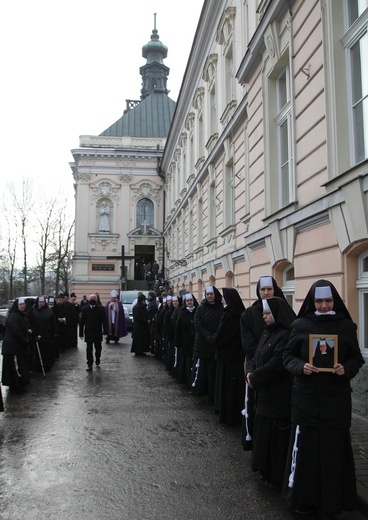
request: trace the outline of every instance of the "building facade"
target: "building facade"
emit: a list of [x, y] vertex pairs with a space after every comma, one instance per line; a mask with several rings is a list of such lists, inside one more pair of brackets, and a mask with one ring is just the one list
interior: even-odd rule
[[[364, 357], [368, 356], [368, 1], [363, 0], [205, 0], [161, 163], [161, 173], [165, 180], [164, 251], [167, 276], [176, 292], [188, 290], [200, 298], [205, 285], [234, 286], [248, 307], [256, 298], [256, 283], [261, 275], [273, 275], [297, 312], [311, 284], [319, 278], [326, 278], [333, 282], [345, 301], [358, 328], [360, 344]], [[354, 381], [354, 409], [367, 414], [367, 364]]]

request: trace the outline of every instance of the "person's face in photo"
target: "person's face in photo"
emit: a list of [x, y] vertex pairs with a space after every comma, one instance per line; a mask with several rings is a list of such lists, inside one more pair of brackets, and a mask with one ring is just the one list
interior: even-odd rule
[[322, 354], [327, 352], [327, 346], [325, 342], [320, 342], [320, 350]]

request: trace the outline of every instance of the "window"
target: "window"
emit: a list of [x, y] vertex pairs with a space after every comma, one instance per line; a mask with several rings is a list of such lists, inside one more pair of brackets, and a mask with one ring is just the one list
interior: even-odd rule
[[234, 69], [232, 49], [231, 47], [225, 59], [225, 90], [226, 96], [225, 103], [227, 104], [231, 102], [234, 98]]
[[203, 225], [204, 219], [202, 193], [201, 186], [198, 182], [197, 187], [197, 199], [196, 216], [196, 220], [194, 225], [194, 229], [193, 231], [197, 233], [195, 244], [196, 248], [202, 247], [203, 243]]
[[292, 177], [291, 136], [291, 111], [290, 88], [289, 69], [287, 66], [277, 78], [276, 83], [277, 114], [275, 120], [277, 128], [278, 156], [279, 184], [279, 203], [281, 208], [286, 206], [291, 202], [292, 192]]
[[295, 275], [294, 268], [291, 264], [284, 269], [283, 274], [283, 280], [282, 291], [287, 301], [292, 308], [294, 308], [295, 292]]
[[214, 85], [210, 93], [210, 101], [209, 105], [210, 111], [210, 134], [213, 135], [217, 130], [217, 113], [216, 96], [216, 92], [215, 87]]
[[287, 207], [295, 200], [294, 141], [293, 116], [292, 87], [290, 73], [290, 57], [288, 47], [283, 54], [275, 56], [275, 60], [269, 63], [264, 73], [264, 102], [263, 106], [265, 131], [264, 135], [265, 149], [265, 209], [267, 217]]
[[368, 8], [368, 0], [348, 0], [348, 21], [349, 27], [357, 20], [364, 11], [364, 10]]
[[353, 127], [355, 139], [355, 161], [359, 162], [363, 160], [367, 157], [368, 129], [368, 36], [366, 32], [350, 50], [351, 58], [351, 66], [352, 74], [351, 78], [352, 84], [352, 100], [353, 122]]
[[145, 198], [138, 201], [137, 206], [137, 227], [141, 227], [144, 234], [148, 232], [148, 228], [154, 226], [154, 203], [149, 199]]
[[218, 200], [216, 198], [216, 192], [215, 181], [213, 180], [209, 186], [209, 193], [208, 216], [208, 226], [207, 239], [215, 238], [216, 234], [216, 205], [218, 204]]
[[359, 278], [357, 281], [357, 288], [359, 292], [359, 342], [363, 353], [368, 354], [368, 252], [365, 252], [360, 256], [359, 261]]
[[350, 79], [350, 98], [349, 103], [350, 119], [350, 123], [352, 130], [353, 148], [352, 152], [353, 158], [353, 163], [356, 164], [364, 160], [368, 157], [368, 0], [348, 0], [347, 7], [347, 31], [343, 39], [347, 54], [348, 60], [348, 68]]
[[235, 187], [234, 168], [232, 160], [225, 166], [224, 175], [224, 191], [223, 195], [224, 215], [224, 227], [226, 227], [234, 224], [235, 206]]

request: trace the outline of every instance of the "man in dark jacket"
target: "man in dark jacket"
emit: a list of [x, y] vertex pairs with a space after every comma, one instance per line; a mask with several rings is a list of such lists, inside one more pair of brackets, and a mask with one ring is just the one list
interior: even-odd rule
[[89, 297], [89, 305], [82, 308], [79, 326], [79, 335], [81, 339], [85, 339], [87, 346], [86, 354], [87, 356], [87, 371], [92, 371], [92, 366], [94, 361], [93, 352], [93, 344], [95, 348], [95, 360], [96, 366], [100, 366], [100, 360], [102, 348], [102, 342], [103, 334], [107, 335], [107, 323], [105, 311], [103, 307], [97, 304], [97, 295], [92, 293]]

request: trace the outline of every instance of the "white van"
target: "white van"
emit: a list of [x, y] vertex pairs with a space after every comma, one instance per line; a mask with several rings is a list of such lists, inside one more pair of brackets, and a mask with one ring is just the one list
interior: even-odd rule
[[128, 329], [131, 329], [133, 324], [133, 302], [138, 298], [138, 294], [139, 292], [143, 293], [146, 297], [147, 299], [148, 295], [148, 291], [136, 290], [128, 290], [126, 291], [121, 291], [120, 296], [120, 300], [123, 306], [127, 309], [129, 317], [129, 319], [127, 319], [127, 325]]

